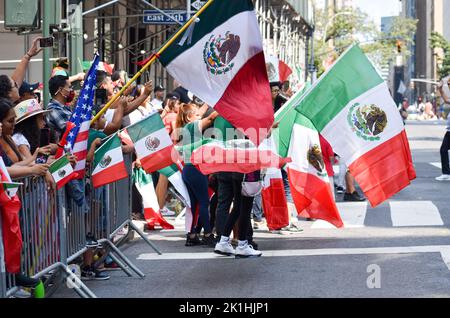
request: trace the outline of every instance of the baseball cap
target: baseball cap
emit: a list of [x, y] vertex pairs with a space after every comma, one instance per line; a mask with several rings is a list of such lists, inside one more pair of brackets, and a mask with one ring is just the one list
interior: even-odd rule
[[39, 88], [40, 84], [39, 83], [31, 84], [30, 84], [24, 81], [19, 89], [19, 95], [22, 96], [26, 93], [31, 93], [35, 91], [35, 90]]
[[154, 92], [156, 92], [165, 91], [165, 88], [163, 86], [159, 85], [158, 85], [154, 88]]
[[166, 96], [166, 99], [176, 100], [180, 100], [180, 95], [176, 92], [170, 92], [172, 93], [168, 93]]

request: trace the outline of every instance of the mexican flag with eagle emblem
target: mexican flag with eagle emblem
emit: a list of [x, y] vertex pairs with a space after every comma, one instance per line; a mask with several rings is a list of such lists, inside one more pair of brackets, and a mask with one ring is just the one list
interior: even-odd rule
[[259, 144], [267, 135], [273, 123], [274, 117], [270, 89], [266, 69], [261, 36], [252, 0], [215, 0], [209, 6], [199, 17], [199, 21], [192, 24], [181, 38], [170, 45], [159, 58], [170, 74], [184, 87], [210, 105], [235, 127], [244, 132], [254, 143]]
[[128, 173], [125, 164], [122, 151], [122, 145], [118, 134], [115, 134], [105, 142], [95, 151], [92, 178], [94, 189], [123, 179], [128, 177]]
[[343, 159], [373, 207], [378, 205], [409, 185], [411, 181], [416, 177], [409, 145], [404, 125], [386, 84], [373, 65], [357, 44], [346, 51], [326, 73], [314, 85], [296, 106], [296, 110], [310, 120], [315, 129], [329, 142], [336, 153]]
[[159, 113], [156, 113], [126, 128], [127, 131], [134, 145], [137, 157], [141, 162], [143, 169], [148, 173], [152, 173], [156, 171], [167, 167], [173, 164], [175, 159], [177, 159], [177, 155], [172, 141], [163, 123]]

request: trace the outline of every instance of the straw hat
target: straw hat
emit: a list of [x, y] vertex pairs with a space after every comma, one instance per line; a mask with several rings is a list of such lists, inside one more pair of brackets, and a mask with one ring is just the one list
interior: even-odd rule
[[35, 99], [30, 99], [24, 101], [20, 103], [14, 108], [16, 115], [17, 121], [16, 119], [16, 124], [17, 124], [31, 117], [41, 114], [50, 112], [50, 110], [44, 110], [37, 100]]

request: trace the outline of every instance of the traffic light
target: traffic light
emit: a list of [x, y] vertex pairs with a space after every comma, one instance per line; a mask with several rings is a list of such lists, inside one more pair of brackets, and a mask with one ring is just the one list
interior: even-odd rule
[[400, 53], [402, 52], [402, 42], [399, 40], [397, 40], [396, 44], [397, 48], [397, 52]]

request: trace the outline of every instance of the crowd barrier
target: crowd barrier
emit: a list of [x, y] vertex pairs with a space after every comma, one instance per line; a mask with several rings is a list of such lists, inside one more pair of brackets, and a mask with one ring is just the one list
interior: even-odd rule
[[[82, 282], [73, 270], [72, 264], [76, 264], [82, 255], [87, 251], [86, 242], [86, 237], [88, 233], [92, 234], [97, 240], [104, 256], [96, 261], [97, 266], [108, 254], [130, 278], [133, 271], [141, 278], [145, 276], [119, 249], [115, 240], [117, 233], [127, 227], [129, 231], [135, 231], [154, 249], [156, 253], [161, 254], [157, 247], [132, 223], [131, 212], [131, 194], [132, 182], [130, 169], [130, 176], [125, 179], [98, 189], [94, 189], [88, 185], [89, 175], [81, 184], [86, 187], [85, 205], [80, 205], [79, 201], [75, 202], [70, 189], [66, 187], [56, 192], [48, 191], [44, 178], [27, 178], [19, 181], [23, 183], [18, 192], [22, 205], [20, 218], [23, 242], [22, 260], [22, 273], [30, 277], [42, 279], [48, 297], [63, 285], [73, 289], [80, 297], [89, 298], [96, 298], [95, 294]], [[15, 285], [14, 277], [6, 272], [4, 261], [4, 249], [2, 240], [0, 240], [0, 298], [12, 297], [20, 289]], [[125, 156], [126, 166], [131, 167], [131, 156]], [[0, 235], [1, 231], [1, 214], [0, 216]]]

